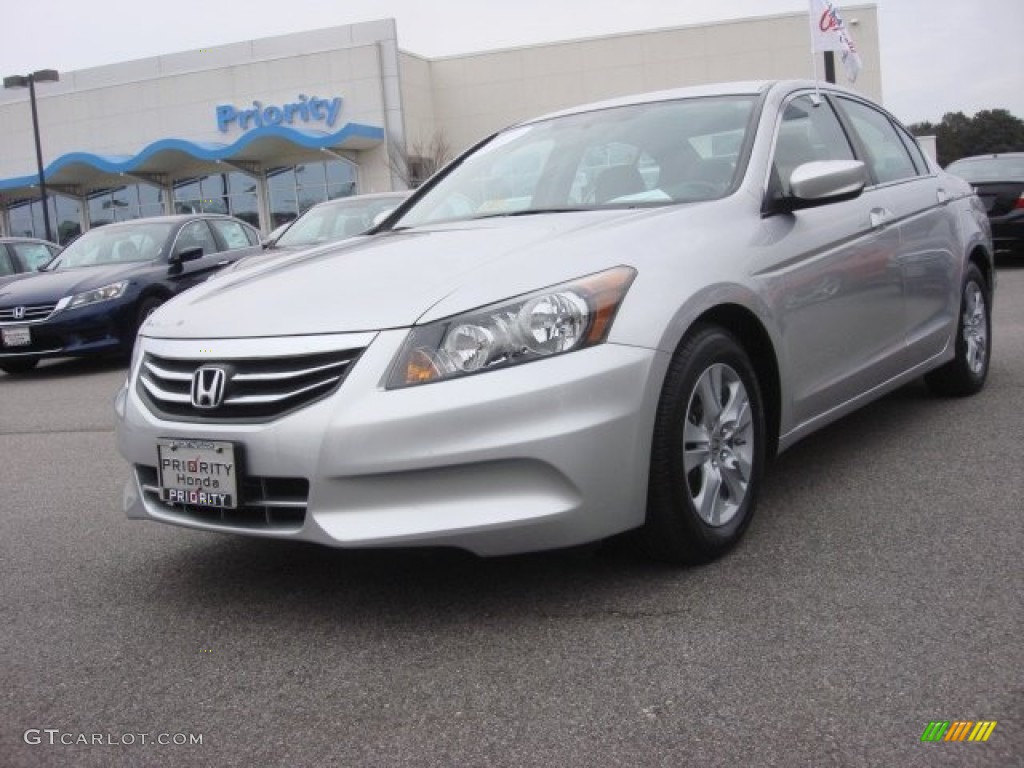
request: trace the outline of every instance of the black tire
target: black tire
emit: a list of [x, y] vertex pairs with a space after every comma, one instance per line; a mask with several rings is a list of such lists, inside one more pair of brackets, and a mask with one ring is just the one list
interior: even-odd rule
[[[723, 555], [738, 542], [752, 519], [763, 472], [767, 439], [763, 403], [757, 376], [743, 347], [730, 333], [717, 326], [703, 325], [692, 330], [678, 348], [669, 367], [659, 403], [653, 437], [646, 523], [635, 535], [643, 551], [654, 558], [684, 564], [703, 563]], [[717, 398], [717, 415], [709, 411], [704, 402]]]
[[162, 298], [155, 296], [148, 296], [139, 303], [136, 315], [136, 329], [140, 328], [147, 318], [160, 306], [165, 302]]
[[932, 392], [940, 396], [961, 397], [976, 394], [984, 387], [988, 374], [991, 352], [991, 294], [986, 280], [977, 266], [971, 262], [966, 269], [963, 282], [955, 343], [955, 355], [952, 361], [925, 375], [925, 381]]
[[3, 370], [6, 374], [15, 375], [25, 373], [35, 368], [39, 364], [39, 359], [29, 359], [27, 360], [13, 360], [0, 363], [0, 370]]
[[131, 337], [130, 342], [124, 350], [125, 356], [130, 356], [134, 350], [138, 336], [138, 332], [149, 316], [160, 306], [164, 303], [164, 299], [152, 295], [146, 297], [139, 302], [136, 312], [136, 317], [135, 332]]

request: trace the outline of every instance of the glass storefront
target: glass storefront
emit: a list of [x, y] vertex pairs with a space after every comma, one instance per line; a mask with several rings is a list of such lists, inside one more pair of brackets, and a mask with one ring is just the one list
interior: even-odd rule
[[[331, 160], [273, 169], [267, 172], [269, 215], [268, 230], [290, 221], [318, 202], [356, 194], [358, 185], [358, 166], [345, 160]], [[173, 208], [176, 213], [207, 212], [232, 215], [258, 228], [261, 226], [257, 190], [258, 179], [245, 173], [235, 171], [179, 180], [174, 183]], [[89, 227], [96, 227], [115, 222], [166, 214], [166, 191], [158, 186], [140, 183], [92, 192], [86, 200]], [[54, 239], [63, 245], [82, 232], [82, 204], [75, 198], [52, 193], [49, 197], [49, 208]], [[11, 235], [45, 238], [41, 202], [35, 201], [12, 205], [8, 210]]]
[[258, 209], [257, 180], [251, 176], [240, 172], [232, 172], [176, 181], [174, 187], [174, 207], [176, 213], [208, 212], [232, 215], [258, 228], [260, 226]]
[[267, 175], [271, 218], [270, 227], [275, 228], [295, 218], [316, 203], [355, 194], [357, 187], [357, 166], [341, 159], [326, 162], [306, 163], [292, 167], [278, 168], [268, 171]]
[[[52, 235], [55, 242], [63, 245], [81, 233], [81, 205], [76, 199], [58, 194], [48, 194], [48, 204]], [[47, 239], [41, 201], [36, 200], [12, 205], [8, 210], [11, 235]]]
[[116, 188], [93, 192], [88, 197], [89, 225], [95, 227], [119, 221], [123, 221], [146, 217], [163, 215], [165, 211], [163, 190], [156, 186], [145, 184], [135, 184]]

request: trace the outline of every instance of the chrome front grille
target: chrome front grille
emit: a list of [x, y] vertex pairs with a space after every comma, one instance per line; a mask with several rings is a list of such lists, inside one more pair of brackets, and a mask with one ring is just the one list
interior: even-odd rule
[[0, 308], [0, 324], [15, 323], [23, 323], [38, 322], [47, 319], [56, 309], [56, 303], [48, 303]]
[[309, 491], [309, 483], [305, 478], [242, 477], [239, 486], [239, 507], [232, 509], [210, 508], [186, 504], [170, 503], [160, 498], [157, 471], [155, 467], [136, 465], [135, 470], [139, 484], [146, 498], [150, 503], [160, 505], [166, 513], [181, 516], [187, 520], [230, 527], [242, 530], [253, 530], [296, 531], [302, 528], [305, 520]]
[[[309, 404], [333, 392], [339, 385], [362, 350], [358, 349], [292, 356], [217, 360], [205, 359], [183, 359], [145, 354], [137, 383], [138, 394], [157, 415], [182, 421], [204, 421], [259, 422], [272, 420]], [[202, 369], [221, 373], [197, 374]]]

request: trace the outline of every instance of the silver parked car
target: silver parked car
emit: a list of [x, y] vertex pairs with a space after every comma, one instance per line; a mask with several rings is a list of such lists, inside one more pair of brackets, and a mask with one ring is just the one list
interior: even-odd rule
[[766, 458], [837, 418], [921, 375], [944, 396], [980, 391], [988, 374], [994, 273], [987, 215], [968, 185], [931, 164], [905, 129], [882, 109], [850, 91], [803, 82], [727, 84], [639, 96], [564, 111], [501, 131], [454, 161], [370, 234], [207, 283], [160, 307], [142, 328], [128, 382], [115, 401], [119, 450], [132, 466], [123, 501], [128, 516], [202, 529], [354, 547], [445, 545], [490, 555], [568, 546], [628, 531], [654, 557], [681, 562], [707, 561], [733, 546], [752, 520]]

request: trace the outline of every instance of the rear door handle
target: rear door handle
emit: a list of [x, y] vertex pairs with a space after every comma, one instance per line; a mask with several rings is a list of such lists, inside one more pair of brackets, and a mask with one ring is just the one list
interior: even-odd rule
[[885, 225], [892, 217], [892, 213], [886, 208], [879, 207], [871, 209], [869, 214], [870, 218], [870, 224], [873, 229], [879, 228]]
[[946, 192], [946, 190], [942, 188], [938, 188], [936, 193], [937, 197], [938, 204], [946, 204], [952, 199], [949, 193]]
[[217, 263], [216, 267], [221, 267], [229, 265], [231, 261], [226, 259]]

